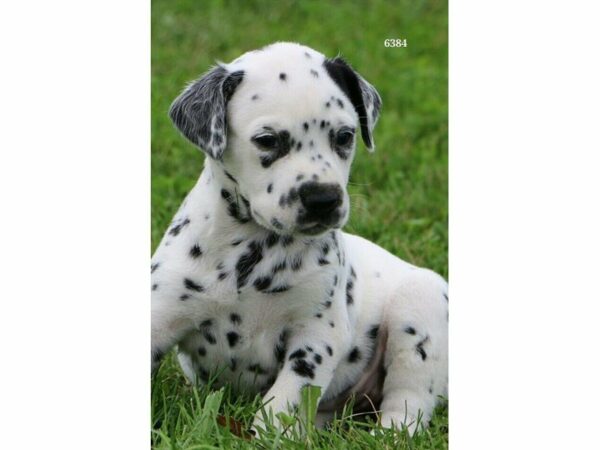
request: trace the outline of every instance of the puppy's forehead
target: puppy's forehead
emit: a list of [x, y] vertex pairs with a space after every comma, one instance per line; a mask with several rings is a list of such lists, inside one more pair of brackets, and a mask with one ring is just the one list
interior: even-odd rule
[[[293, 115], [298, 117], [311, 116], [317, 119], [326, 118], [330, 119], [334, 116], [351, 121], [355, 119], [355, 114], [349, 101], [337, 84], [329, 76], [323, 64], [326, 59], [324, 55], [308, 47], [290, 43], [277, 43], [263, 49], [246, 53], [227, 66], [228, 70], [233, 71], [244, 70], [244, 79], [231, 100], [230, 107], [243, 115], [269, 115], [275, 112], [287, 116]], [[346, 108], [330, 107], [338, 105], [338, 98]], [[252, 117], [237, 117], [242, 120], [248, 120]]]

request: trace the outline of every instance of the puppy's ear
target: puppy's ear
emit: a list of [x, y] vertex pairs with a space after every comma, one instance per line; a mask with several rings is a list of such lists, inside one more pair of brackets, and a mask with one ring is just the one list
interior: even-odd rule
[[209, 156], [215, 159], [221, 159], [227, 143], [227, 130], [226, 107], [236, 88], [243, 81], [244, 71], [238, 71], [230, 73], [223, 66], [217, 66], [200, 78], [192, 83], [175, 99], [170, 108], [169, 115], [175, 125], [186, 138], [206, 152]]
[[339, 57], [332, 59], [326, 59], [323, 63], [329, 75], [348, 97], [352, 103], [354, 108], [358, 115], [360, 124], [363, 141], [370, 152], [374, 151], [375, 147], [372, 133], [376, 122], [378, 118], [382, 102], [380, 96], [373, 86], [360, 76], [346, 61]]

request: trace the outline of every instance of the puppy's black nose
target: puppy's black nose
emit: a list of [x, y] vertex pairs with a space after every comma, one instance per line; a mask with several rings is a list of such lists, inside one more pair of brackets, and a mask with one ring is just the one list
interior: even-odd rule
[[326, 216], [333, 212], [338, 207], [342, 204], [343, 196], [343, 191], [339, 185], [331, 183], [329, 184], [313, 182], [306, 182], [301, 185], [298, 192], [302, 204], [306, 209], [309, 214], [320, 217]]

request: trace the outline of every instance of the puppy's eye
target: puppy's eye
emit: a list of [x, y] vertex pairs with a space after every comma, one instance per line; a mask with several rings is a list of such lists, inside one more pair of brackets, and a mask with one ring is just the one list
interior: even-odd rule
[[252, 141], [262, 149], [267, 150], [276, 150], [279, 145], [279, 140], [277, 136], [269, 133], [264, 133], [266, 134], [262, 134], [252, 137]]
[[352, 142], [354, 137], [354, 133], [352, 130], [348, 129], [342, 129], [337, 133], [335, 141], [336, 146], [341, 147], [345, 147], [350, 146]]

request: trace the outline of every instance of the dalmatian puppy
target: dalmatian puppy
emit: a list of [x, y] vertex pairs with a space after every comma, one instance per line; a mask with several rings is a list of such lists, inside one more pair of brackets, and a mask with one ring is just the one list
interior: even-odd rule
[[[382, 104], [378, 92], [340, 57], [330, 59], [308, 47], [293, 43], [278, 43], [247, 53], [228, 64], [221, 63], [188, 86], [172, 104], [169, 115], [180, 132], [208, 155], [198, 181], [181, 206], [152, 258], [152, 364], [154, 370], [164, 354], [176, 345], [181, 369], [193, 383], [212, 381], [215, 386], [229, 385], [242, 394], [263, 393], [268, 413], [288, 412], [299, 405], [301, 388], [308, 384], [321, 387], [320, 421], [327, 420], [353, 394], [358, 405], [365, 402], [378, 409], [382, 426], [416, 429], [418, 420], [427, 424], [439, 396], [447, 396], [447, 284], [437, 273], [406, 263], [370, 241], [341, 231], [351, 210], [346, 186], [359, 132], [367, 149], [374, 150], [373, 131]], [[260, 413], [255, 419], [255, 427], [263, 426]]]

